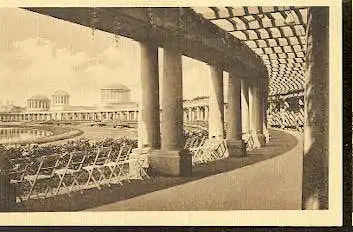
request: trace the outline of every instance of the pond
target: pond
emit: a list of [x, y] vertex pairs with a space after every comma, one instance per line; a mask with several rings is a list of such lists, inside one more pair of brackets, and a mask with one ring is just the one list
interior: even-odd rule
[[46, 137], [53, 135], [53, 133], [52, 132], [38, 129], [30, 128], [10, 127], [5, 127], [1, 128], [0, 126], [0, 144], [7, 144], [32, 142], [39, 138]]

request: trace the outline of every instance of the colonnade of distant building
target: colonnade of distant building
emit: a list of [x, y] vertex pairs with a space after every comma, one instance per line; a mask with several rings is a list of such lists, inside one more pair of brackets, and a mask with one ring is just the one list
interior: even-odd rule
[[[0, 113], [0, 121], [7, 122], [34, 121], [52, 121], [50, 120], [59, 121], [109, 121], [113, 120], [124, 121], [138, 121], [138, 109], [121, 110], [113, 109], [114, 110], [92, 111], [64, 111], [52, 112], [48, 111], [42, 112], [20, 112], [4, 113]], [[208, 105], [198, 105], [192, 104], [192, 106], [184, 107], [184, 121], [192, 122], [193, 121], [208, 121], [209, 108]]]
[[137, 110], [118, 110], [108, 111], [96, 111], [95, 112], [89, 111], [75, 111], [67, 112], [63, 111], [55, 112], [31, 112], [9, 113], [0, 113], [0, 121], [10, 122], [27, 121], [52, 121], [50, 120], [59, 121], [104, 121], [108, 120], [133, 121], [137, 121], [138, 114]]

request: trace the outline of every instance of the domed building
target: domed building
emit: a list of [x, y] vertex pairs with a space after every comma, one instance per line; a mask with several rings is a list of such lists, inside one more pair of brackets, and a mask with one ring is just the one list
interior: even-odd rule
[[101, 101], [102, 105], [112, 105], [130, 102], [130, 98], [131, 90], [127, 87], [124, 85], [120, 83], [114, 83], [109, 85], [108, 85], [100, 89], [101, 95]]
[[64, 110], [69, 107], [70, 94], [68, 92], [61, 90], [57, 90], [52, 94], [52, 98], [51, 109], [56, 110]]
[[48, 97], [44, 95], [35, 95], [27, 99], [27, 110], [32, 111], [48, 111], [50, 106], [50, 101]]

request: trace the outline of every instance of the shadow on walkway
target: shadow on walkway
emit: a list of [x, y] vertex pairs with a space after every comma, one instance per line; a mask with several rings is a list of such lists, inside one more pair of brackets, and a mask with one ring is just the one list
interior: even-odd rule
[[123, 186], [117, 185], [99, 190], [93, 189], [86, 191], [82, 195], [79, 193], [73, 193], [70, 197], [66, 195], [62, 195], [51, 198], [28, 201], [25, 206], [20, 207], [20, 211], [47, 211], [51, 212], [77, 211], [93, 208], [109, 204], [110, 203], [122, 201], [146, 194], [176, 186], [218, 174], [227, 172], [272, 158], [285, 153], [297, 145], [298, 141], [294, 136], [284, 132], [276, 130], [271, 130], [272, 139], [269, 144], [263, 148], [250, 152], [247, 157], [237, 158], [234, 157], [216, 161], [211, 163], [203, 164], [197, 166], [193, 168], [193, 173], [191, 177], [152, 177], [151, 179], [142, 181], [137, 180]]

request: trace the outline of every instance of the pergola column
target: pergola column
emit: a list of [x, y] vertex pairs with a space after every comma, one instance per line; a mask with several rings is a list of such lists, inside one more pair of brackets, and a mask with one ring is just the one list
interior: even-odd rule
[[228, 82], [228, 113], [227, 111], [228, 117], [227, 141], [229, 149], [229, 156], [242, 156], [244, 155], [242, 135], [242, 123], [241, 100], [241, 81], [234, 75], [230, 74]]
[[208, 105], [206, 106], [205, 107], [205, 121], [208, 121], [209, 117], [209, 109]]
[[164, 48], [163, 82], [162, 95], [162, 110], [161, 133], [161, 150], [155, 152], [151, 155], [150, 160], [151, 173], [158, 175], [175, 176], [182, 176], [191, 174], [192, 162], [191, 155], [185, 153], [184, 150], [183, 114], [183, 103], [182, 80], [182, 57], [179, 51]]
[[140, 88], [139, 93], [140, 91], [138, 122], [138, 144], [139, 148], [145, 147], [147, 146], [153, 149], [159, 149], [161, 141], [160, 136], [160, 119], [159, 92], [159, 83], [158, 60], [158, 47], [151, 45], [140, 43], [141, 51], [141, 63]]
[[263, 96], [261, 88], [263, 88], [262, 83], [261, 77], [256, 76], [249, 80], [250, 81], [249, 86], [249, 101], [250, 123], [250, 134], [253, 140], [254, 144], [254, 148], [258, 148], [264, 145], [265, 141], [265, 138], [263, 134]]
[[263, 86], [262, 90], [263, 108], [263, 133], [265, 137], [265, 143], [268, 143], [270, 138], [270, 134], [268, 128], [268, 117], [267, 110], [269, 106], [268, 103], [268, 75], [267, 70], [264, 69], [263, 74], [264, 75], [262, 80]]
[[201, 120], [204, 121], [205, 121], [205, 107], [201, 107]]
[[247, 140], [250, 134], [249, 111], [249, 83], [248, 79], [241, 79], [241, 103], [242, 123], [242, 127], [243, 139]]
[[188, 109], [188, 121], [191, 122], [192, 120], [192, 109], [190, 106]]
[[210, 66], [210, 76], [211, 81], [209, 87], [209, 138], [224, 139], [224, 103], [223, 80], [223, 71], [217, 67]]
[[329, 7], [309, 7], [308, 16], [306, 66], [305, 100], [304, 102], [305, 106], [304, 144], [303, 175], [303, 185], [302, 208], [308, 210], [328, 209], [328, 180], [329, 142]]

